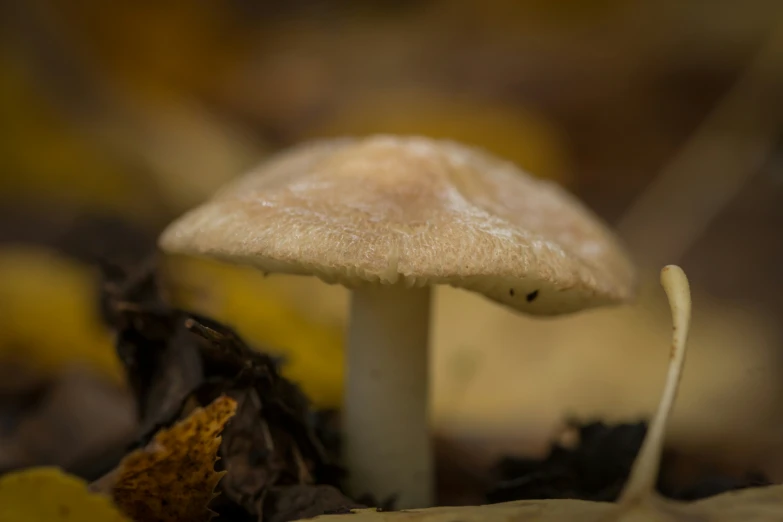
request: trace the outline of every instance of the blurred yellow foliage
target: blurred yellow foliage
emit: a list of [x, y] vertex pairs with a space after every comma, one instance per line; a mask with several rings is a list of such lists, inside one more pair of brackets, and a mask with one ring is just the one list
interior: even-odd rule
[[122, 166], [95, 143], [49, 99], [41, 92], [25, 63], [8, 49], [0, 49], [0, 111], [3, 115], [0, 130], [0, 199], [15, 201], [27, 199], [53, 201], [92, 211], [115, 211], [143, 220], [154, 215], [156, 209], [144, 195], [145, 184], [143, 179], [134, 179]]
[[123, 368], [115, 352], [112, 337], [99, 316], [97, 300], [98, 292], [97, 275], [84, 265], [44, 249], [15, 247], [6, 247], [0, 251], [0, 359], [15, 361], [45, 375], [57, 373], [63, 366], [75, 362], [88, 366], [117, 383], [123, 383], [125, 379]]
[[[225, 72], [241, 60], [245, 39], [236, 10], [221, 4], [190, 3], [74, 2], [47, 0], [37, 7], [18, 6], [28, 24], [42, 34], [14, 40], [14, 32], [0, 44], [0, 136], [0, 199], [52, 202], [87, 210], [118, 213], [132, 220], [160, 226], [170, 213], [177, 213], [200, 201], [247, 164], [245, 156], [256, 157], [258, 147], [251, 147], [246, 137], [201, 105], [199, 97], [226, 81]], [[66, 69], [51, 72], [50, 59]], [[29, 41], [40, 37], [37, 47]]]
[[106, 79], [143, 97], [174, 93], [190, 93], [207, 91], [224, 77], [224, 73], [241, 58], [241, 51], [246, 48], [246, 37], [253, 26], [243, 26], [241, 12], [230, 4], [181, 0], [165, 2], [134, 2], [120, 1], [108, 3], [97, 0], [74, 2], [66, 0], [48, 0], [49, 4], [61, 23], [67, 26], [74, 49], [89, 49], [90, 57]]
[[214, 489], [225, 472], [216, 472], [214, 468], [221, 441], [221, 434], [226, 424], [236, 412], [236, 401], [226, 396], [221, 396], [205, 407], [193, 410], [187, 417], [168, 429], [161, 430], [147, 447], [132, 452], [123, 459], [116, 469], [94, 483], [91, 489], [109, 494], [122, 511], [136, 522], [206, 522], [212, 518], [213, 513], [208, 509], [208, 505], [215, 495]]
[[518, 164], [535, 176], [553, 179], [567, 186], [572, 182], [567, 149], [557, 129], [542, 116], [516, 105], [497, 103], [483, 100], [450, 96], [445, 93], [403, 89], [373, 92], [350, 100], [336, 110], [333, 116], [311, 130], [310, 136], [366, 135], [380, 133], [411, 135], [422, 135], [434, 138], [449, 139], [480, 147]]
[[345, 293], [342, 288], [320, 284], [312, 278], [275, 275], [266, 277], [259, 271], [249, 267], [235, 266], [209, 260], [170, 255], [166, 261], [166, 273], [172, 302], [177, 306], [212, 317], [234, 328], [255, 347], [285, 357], [284, 375], [301, 385], [308, 397], [319, 407], [336, 407], [342, 400], [343, 356], [343, 324]]
[[56, 468], [42, 467], [9, 473], [0, 477], [0, 522], [129, 522], [111, 502], [110, 498], [88, 491], [87, 483], [81, 479], [67, 474]]

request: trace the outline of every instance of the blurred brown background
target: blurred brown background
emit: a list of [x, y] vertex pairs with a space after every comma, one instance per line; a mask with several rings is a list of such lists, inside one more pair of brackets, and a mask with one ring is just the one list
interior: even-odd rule
[[[110, 344], [90, 300], [97, 290], [92, 264], [100, 257], [140, 260], [164, 224], [273, 151], [313, 137], [384, 132], [447, 137], [474, 144], [514, 160], [535, 175], [560, 181], [620, 231], [643, 270], [643, 289], [638, 305], [552, 321], [533, 321], [448, 289], [439, 294], [436, 338], [434, 420], [440, 437], [480, 460], [504, 451], [538, 452], [568, 413], [619, 420], [646, 415], [654, 406], [663, 378], [670, 323], [655, 272], [665, 263], [680, 263], [691, 277], [695, 302], [693, 346], [671, 442], [700, 455], [783, 475], [783, 274], [783, 4], [776, 0], [714, 1], [547, 0], [248, 1], [101, 2], [97, 0], [4, 0], [0, 7], [0, 356], [54, 374], [75, 360], [87, 361], [104, 375], [116, 375]], [[177, 260], [174, 299], [223, 319], [257, 343], [290, 356], [290, 376], [301, 382], [319, 406], [339, 405], [344, 294], [316, 282], [265, 280], [250, 272]]]

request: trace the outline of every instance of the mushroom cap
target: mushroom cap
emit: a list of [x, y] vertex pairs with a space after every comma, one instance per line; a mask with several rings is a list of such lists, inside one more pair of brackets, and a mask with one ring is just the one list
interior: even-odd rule
[[416, 137], [376, 136], [360, 139], [345, 138], [316, 141], [296, 146], [264, 162], [260, 167], [229, 184], [212, 199], [182, 216], [167, 228], [159, 240], [162, 250], [252, 265], [266, 272], [312, 275], [353, 289], [364, 284], [398, 284], [413, 287], [444, 284], [477, 292], [494, 301], [526, 313], [554, 315], [626, 300], [634, 294], [634, 267], [609, 229], [577, 200], [555, 184], [531, 177], [513, 164], [459, 143]]

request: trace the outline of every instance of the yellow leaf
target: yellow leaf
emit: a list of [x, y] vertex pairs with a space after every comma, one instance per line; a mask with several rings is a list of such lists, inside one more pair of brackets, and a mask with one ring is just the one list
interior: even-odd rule
[[189, 416], [169, 429], [160, 431], [147, 447], [133, 452], [124, 458], [116, 469], [92, 485], [94, 490], [109, 493], [122, 511], [136, 522], [193, 522], [208, 521], [212, 515], [207, 506], [214, 496], [214, 489], [224, 473], [215, 471], [214, 466], [221, 440], [219, 435], [236, 410], [236, 402], [228, 396], [222, 396], [207, 406], [192, 411]]
[[0, 250], [0, 304], [4, 312], [0, 315], [0, 361], [15, 362], [45, 376], [55, 374], [66, 365], [76, 362], [92, 368], [116, 383], [124, 383], [124, 370], [116, 354], [111, 333], [102, 323], [97, 309], [98, 277], [87, 266], [43, 248], [14, 247]]
[[63, 472], [56, 468], [41, 467], [10, 473], [0, 478], [0, 522], [53, 522], [57, 521], [90, 522], [124, 522], [128, 521], [111, 502], [109, 498], [88, 491], [86, 482]]

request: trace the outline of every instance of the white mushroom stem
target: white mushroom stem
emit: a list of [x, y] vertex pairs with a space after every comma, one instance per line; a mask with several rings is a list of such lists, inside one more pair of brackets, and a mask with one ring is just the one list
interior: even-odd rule
[[352, 294], [347, 352], [347, 372], [344, 403], [344, 457], [348, 472], [348, 485], [353, 495], [372, 494], [379, 502], [395, 497], [397, 509], [427, 507], [433, 504], [433, 461], [429, 431], [428, 401], [429, 359], [428, 348], [431, 299], [431, 289], [373, 285], [354, 290]]
[[688, 279], [682, 269], [675, 265], [667, 265], [661, 272], [661, 282], [669, 301], [673, 323], [672, 345], [670, 351], [670, 359], [666, 382], [658, 409], [649, 426], [647, 434], [632, 469], [628, 480], [619, 500], [620, 504], [629, 505], [640, 502], [654, 494], [654, 490], [658, 475], [666, 428], [676, 399], [682, 372], [685, 362], [687, 342], [691, 316], [691, 297]]

